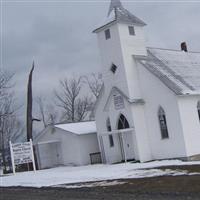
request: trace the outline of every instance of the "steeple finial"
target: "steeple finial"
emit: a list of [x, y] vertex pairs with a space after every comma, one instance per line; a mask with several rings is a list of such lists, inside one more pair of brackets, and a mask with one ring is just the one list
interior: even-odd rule
[[121, 2], [119, 1], [121, 0], [111, 0], [110, 7], [109, 6], [108, 17], [112, 11], [113, 10], [116, 8], [122, 8], [123, 7]]

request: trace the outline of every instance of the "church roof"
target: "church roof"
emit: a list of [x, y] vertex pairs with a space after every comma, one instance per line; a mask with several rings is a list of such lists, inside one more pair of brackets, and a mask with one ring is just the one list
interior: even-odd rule
[[190, 52], [171, 50], [165, 49], [151, 48], [147, 48], [148, 56], [146, 57], [138, 57], [140, 63], [144, 65], [147, 69], [159, 78], [164, 84], [178, 95], [196, 94], [200, 94], [200, 52]]
[[121, 0], [111, 0], [110, 6], [109, 8], [108, 15], [104, 21], [98, 25], [96, 29], [92, 32], [97, 32], [101, 30], [103, 28], [111, 24], [119, 22], [124, 23], [136, 25], [141, 26], [145, 26], [146, 24], [140, 19], [135, 16], [126, 9], [123, 6], [120, 1]]

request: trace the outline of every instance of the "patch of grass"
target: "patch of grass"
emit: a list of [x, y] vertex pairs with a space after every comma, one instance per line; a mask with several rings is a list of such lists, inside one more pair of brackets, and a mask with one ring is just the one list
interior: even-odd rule
[[200, 173], [200, 165], [185, 165], [179, 166], [175, 165], [177, 166], [166, 166], [155, 168], [156, 169], [160, 169], [164, 170], [168, 169], [172, 170], [176, 170], [180, 171], [180, 170], [184, 171], [185, 170], [189, 173]]

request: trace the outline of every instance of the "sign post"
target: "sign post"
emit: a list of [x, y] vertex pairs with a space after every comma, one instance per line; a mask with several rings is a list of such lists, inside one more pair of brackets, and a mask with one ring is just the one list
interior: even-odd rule
[[35, 172], [36, 170], [35, 160], [33, 148], [32, 139], [30, 139], [31, 153], [32, 157], [33, 169]]
[[13, 153], [12, 144], [10, 140], [9, 143], [11, 156], [11, 160], [12, 164], [13, 173], [15, 176], [16, 171], [15, 173], [15, 166]]
[[27, 163], [31, 163], [32, 161], [33, 166], [33, 170], [36, 171], [35, 160], [34, 156], [32, 140], [29, 141], [31, 142], [28, 142], [12, 144], [11, 141], [9, 142], [10, 146], [11, 158], [13, 170], [14, 175], [16, 173], [15, 166], [18, 165]]

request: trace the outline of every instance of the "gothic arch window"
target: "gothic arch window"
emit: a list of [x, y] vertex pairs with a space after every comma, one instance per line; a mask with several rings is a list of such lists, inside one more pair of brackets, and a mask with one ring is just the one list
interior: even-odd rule
[[163, 139], [169, 138], [167, 124], [165, 112], [163, 108], [161, 107], [159, 107], [158, 114], [158, 116], [160, 127], [162, 140]]
[[118, 129], [120, 130], [121, 129], [125, 129], [130, 127], [128, 122], [126, 118], [123, 114], [121, 114], [118, 121]]
[[110, 118], [108, 118], [106, 122], [107, 131], [109, 132], [112, 131], [110, 120]]
[[[114, 142], [113, 135], [111, 134], [108, 135], [110, 147], [113, 147], [114, 146]], [[110, 120], [110, 118], [108, 118], [106, 122], [107, 131], [110, 132], [112, 131]]]
[[197, 106], [197, 110], [199, 119], [200, 121], [200, 101], [198, 101]]

